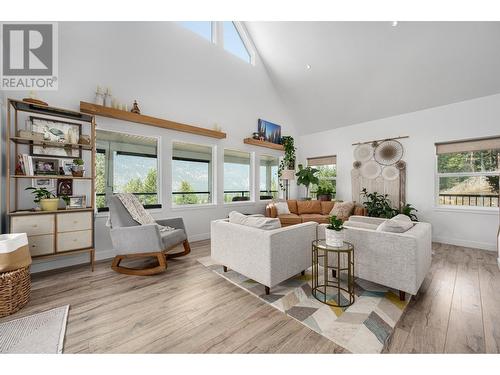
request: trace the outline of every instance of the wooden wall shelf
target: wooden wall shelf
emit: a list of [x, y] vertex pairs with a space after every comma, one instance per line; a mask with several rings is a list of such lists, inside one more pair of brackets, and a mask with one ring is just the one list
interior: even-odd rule
[[167, 120], [121, 110], [103, 106], [81, 101], [80, 104], [80, 111], [84, 113], [126, 121], [158, 127], [197, 135], [221, 139], [226, 138], [226, 133], [213, 130], [171, 121]]
[[277, 144], [270, 142], [258, 140], [251, 138], [245, 138], [243, 143], [247, 144], [267, 148], [280, 151], [284, 151], [284, 146], [280, 144]]

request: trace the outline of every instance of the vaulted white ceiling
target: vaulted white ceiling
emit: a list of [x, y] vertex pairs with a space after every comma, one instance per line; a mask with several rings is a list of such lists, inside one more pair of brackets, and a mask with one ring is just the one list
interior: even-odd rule
[[500, 92], [500, 22], [399, 22], [395, 28], [391, 22], [246, 22], [246, 27], [285, 104], [296, 120], [301, 133], [306, 134], [373, 120], [493, 94]]

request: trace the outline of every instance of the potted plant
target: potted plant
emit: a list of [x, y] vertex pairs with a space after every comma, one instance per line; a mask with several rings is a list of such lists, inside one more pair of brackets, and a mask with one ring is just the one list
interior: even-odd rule
[[84, 171], [84, 161], [81, 159], [74, 159], [73, 162], [73, 164], [71, 168], [72, 175], [75, 177], [83, 177]]
[[330, 246], [337, 247], [341, 247], [345, 238], [344, 228], [343, 225], [342, 220], [338, 219], [334, 214], [333, 216], [329, 217], [329, 224], [325, 230], [325, 236], [326, 244]]
[[281, 178], [284, 171], [289, 170], [293, 170], [295, 174], [295, 161], [296, 157], [295, 153], [296, 149], [294, 145], [294, 138], [291, 136], [283, 136], [281, 139], [281, 143], [284, 147], [284, 157], [281, 159], [278, 170], [278, 174], [279, 182], [281, 190], [285, 190], [285, 187], [282, 182]]
[[34, 203], [39, 204], [41, 211], [56, 211], [58, 208], [59, 198], [45, 188], [40, 188], [28, 187], [24, 190], [32, 190], [32, 194], [35, 196]]
[[305, 199], [308, 200], [310, 199], [309, 194], [309, 188], [311, 184], [316, 185], [320, 182], [316, 174], [319, 170], [315, 168], [309, 166], [304, 168], [302, 164], [298, 164], [298, 172], [296, 173], [297, 179], [297, 185], [304, 185], [306, 189], [306, 195]]
[[324, 186], [318, 185], [317, 192], [317, 200], [324, 201], [331, 201], [333, 196], [334, 191], [332, 187], [330, 185], [326, 186]]

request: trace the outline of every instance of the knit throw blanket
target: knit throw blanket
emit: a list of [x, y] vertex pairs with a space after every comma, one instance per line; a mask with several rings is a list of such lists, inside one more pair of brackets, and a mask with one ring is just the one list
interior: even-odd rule
[[115, 195], [122, 203], [133, 219], [142, 225], [152, 224], [156, 224], [160, 227], [160, 231], [171, 231], [176, 229], [168, 226], [162, 226], [156, 223], [155, 219], [151, 215], [150, 213], [146, 211], [142, 204], [134, 194], [128, 193], [119, 193]]

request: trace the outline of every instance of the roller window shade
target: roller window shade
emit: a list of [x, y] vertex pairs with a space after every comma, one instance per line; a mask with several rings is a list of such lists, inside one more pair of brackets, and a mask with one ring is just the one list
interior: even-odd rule
[[307, 161], [308, 165], [316, 166], [329, 165], [335, 165], [336, 163], [336, 157], [337, 156], [334, 155], [330, 156], [326, 156], [320, 157], [308, 158]]
[[493, 137], [477, 139], [473, 139], [469, 140], [448, 142], [438, 143], [435, 144], [436, 148], [436, 153], [439, 154], [457, 153], [464, 152], [471, 152], [485, 150], [491, 150], [500, 149], [500, 136], [496, 137]]

